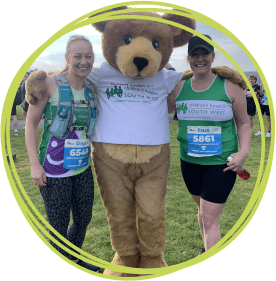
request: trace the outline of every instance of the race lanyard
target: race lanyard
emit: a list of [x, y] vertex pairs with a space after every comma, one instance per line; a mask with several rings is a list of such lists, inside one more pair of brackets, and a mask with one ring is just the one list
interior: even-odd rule
[[221, 127], [215, 126], [188, 126], [187, 128], [188, 156], [198, 157], [202, 157], [218, 155], [222, 153], [222, 144]]
[[66, 169], [78, 169], [87, 166], [89, 162], [90, 146], [89, 139], [84, 140], [74, 139], [67, 139], [65, 140], [64, 149], [64, 159], [63, 168]]

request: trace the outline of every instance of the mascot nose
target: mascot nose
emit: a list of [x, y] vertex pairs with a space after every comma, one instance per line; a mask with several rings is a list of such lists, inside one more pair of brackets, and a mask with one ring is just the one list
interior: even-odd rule
[[133, 61], [137, 68], [139, 72], [145, 67], [148, 65], [148, 60], [144, 58], [140, 57], [135, 57], [133, 60]]

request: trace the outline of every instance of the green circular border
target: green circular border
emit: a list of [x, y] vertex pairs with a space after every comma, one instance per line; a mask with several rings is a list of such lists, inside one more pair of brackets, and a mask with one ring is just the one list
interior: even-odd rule
[[[8, 177], [14, 194], [20, 208], [30, 225], [47, 246], [51, 248], [54, 252], [62, 258], [67, 261], [59, 252], [52, 247], [44, 236], [48, 237], [51, 240], [69, 253], [74, 253], [52, 237], [36, 218], [37, 216], [44, 225], [69, 246], [79, 251], [78, 257], [87, 262], [92, 262], [96, 265], [110, 269], [115, 271], [135, 274], [152, 274], [148, 276], [130, 277], [129, 278], [108, 276], [88, 271], [72, 262], [69, 262], [78, 268], [91, 274], [110, 279], [137, 279], [147, 279], [165, 275], [190, 266], [200, 262], [212, 256], [224, 248], [236, 238], [249, 222], [259, 206], [262, 197], [268, 180], [271, 169], [275, 135], [273, 129], [272, 131], [270, 148], [266, 167], [262, 176], [264, 166], [265, 144], [264, 127], [259, 105], [255, 96], [253, 96], [256, 104], [259, 117], [262, 134], [261, 155], [259, 171], [253, 192], [249, 201], [242, 215], [230, 231], [213, 247], [204, 254], [185, 262], [164, 268], [156, 269], [136, 269], [115, 265], [97, 258], [76, 247], [54, 230], [40, 214], [35, 207], [29, 198], [24, 189], [17, 174], [13, 160], [11, 160], [11, 167], [13, 174], [10, 171], [6, 157], [4, 157], [4, 162]], [[218, 30], [234, 41], [245, 53], [249, 57], [257, 71], [263, 83], [270, 101], [272, 100], [270, 91], [266, 80], [262, 71], [256, 61], [244, 45], [229, 31], [218, 23], [202, 14], [192, 10], [176, 5], [161, 2], [149, 1], [136, 1], [134, 2], [125, 2], [108, 6], [94, 11], [79, 18], [67, 25], [57, 32], [35, 51], [25, 62], [19, 70], [12, 82], [7, 94], [4, 104], [1, 121], [2, 121], [1, 131], [2, 147], [3, 155], [5, 155], [5, 143], [6, 141], [9, 158], [12, 159], [11, 155], [10, 136], [10, 123], [6, 121], [10, 119], [11, 109], [15, 94], [22, 78], [36, 58], [52, 43], [65, 34], [71, 31], [94, 22], [121, 18], [133, 18], [157, 21], [173, 25], [191, 32], [207, 41], [211, 44], [227, 58], [236, 68], [247, 83], [249, 89], [254, 92], [244, 73], [237, 63], [233, 60], [231, 56], [215, 43], [205, 38], [202, 34], [176, 23], [161, 19], [144, 16], [138, 16], [128, 15], [128, 13], [136, 11], [143, 11], [162, 12], [183, 15], [181, 12], [157, 8], [133, 8], [130, 10], [122, 10], [99, 15], [92, 18], [86, 18], [92, 15], [116, 7], [133, 5], [158, 5], [176, 9], [191, 13], [184, 15], [204, 23]], [[271, 109], [271, 121], [274, 128], [275, 122], [273, 105], [271, 101], [269, 105]], [[28, 205], [24, 201], [20, 194], [21, 192]]]

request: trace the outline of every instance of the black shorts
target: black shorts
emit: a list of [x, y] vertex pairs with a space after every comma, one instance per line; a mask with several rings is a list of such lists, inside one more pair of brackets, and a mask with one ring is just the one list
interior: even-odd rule
[[23, 109], [26, 113], [28, 110], [29, 105], [28, 102], [25, 102], [23, 108]]
[[267, 105], [262, 105], [260, 106], [261, 108], [262, 115], [267, 114], [265, 115], [270, 116], [269, 106]]
[[256, 112], [256, 106], [253, 98], [251, 97], [246, 97], [247, 105], [247, 114], [251, 116], [255, 116]]
[[230, 170], [225, 172], [222, 171], [228, 166], [226, 164], [220, 165], [203, 165], [195, 164], [184, 161], [181, 159], [181, 169], [183, 178], [189, 192], [193, 195], [201, 196], [201, 198], [207, 201], [214, 203], [225, 203], [235, 183], [236, 177], [236, 173]]
[[16, 105], [14, 102], [11, 113], [12, 116], [16, 115]]

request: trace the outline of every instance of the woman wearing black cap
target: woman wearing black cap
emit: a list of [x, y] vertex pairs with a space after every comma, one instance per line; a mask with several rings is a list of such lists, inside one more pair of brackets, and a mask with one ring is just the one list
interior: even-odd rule
[[[168, 98], [169, 113], [176, 109], [179, 121], [179, 127], [177, 137], [180, 143], [180, 151], [181, 169], [184, 181], [192, 197], [198, 206], [198, 220], [202, 235], [204, 246], [201, 253], [215, 245], [221, 238], [219, 226], [219, 218], [226, 201], [234, 185], [236, 178], [236, 172], [240, 171], [249, 152], [251, 133], [246, 107], [246, 101], [243, 89], [230, 81], [212, 73], [211, 68], [215, 55], [213, 46], [198, 36], [194, 36], [190, 39], [188, 47], [188, 61], [193, 72], [193, 76], [186, 80], [179, 83]], [[240, 146], [239, 152], [234, 122], [235, 118]], [[233, 158], [231, 162], [225, 162], [229, 156]], [[206, 35], [207, 38], [211, 40], [210, 36]]]

